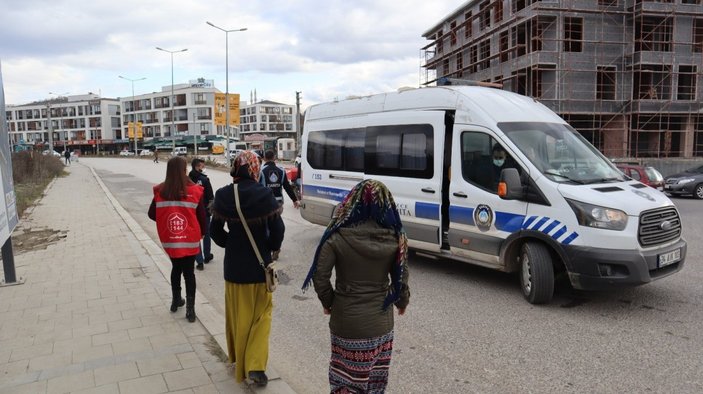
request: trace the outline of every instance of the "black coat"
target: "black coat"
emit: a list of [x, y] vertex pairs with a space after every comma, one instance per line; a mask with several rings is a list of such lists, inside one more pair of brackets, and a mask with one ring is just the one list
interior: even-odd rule
[[192, 169], [188, 175], [191, 180], [195, 183], [201, 185], [204, 189], [203, 199], [206, 207], [209, 207], [214, 197], [213, 190], [211, 183], [207, 175]]
[[[264, 271], [261, 267], [242, 224], [236, 209], [232, 184], [220, 188], [216, 193], [212, 209], [213, 218], [211, 222], [210, 233], [212, 240], [219, 246], [225, 248], [224, 267], [224, 279], [229, 282], [244, 284], [249, 283], [265, 283]], [[241, 209], [266, 266], [271, 262], [271, 252], [280, 250], [284, 235], [285, 229], [283, 221], [280, 215], [281, 210], [271, 191], [254, 180], [247, 178], [239, 178], [237, 182], [239, 190]]]

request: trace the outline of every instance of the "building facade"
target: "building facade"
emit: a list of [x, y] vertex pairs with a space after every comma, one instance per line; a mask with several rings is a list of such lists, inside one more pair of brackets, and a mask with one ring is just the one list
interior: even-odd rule
[[[170, 139], [173, 134], [178, 137], [227, 135], [225, 94], [213, 87], [212, 80], [199, 79], [173, 86], [173, 109], [170, 102], [171, 86], [163, 86], [162, 91], [114, 99], [100, 97], [94, 94], [67, 96], [23, 105], [7, 106], [6, 110], [12, 144], [34, 145], [48, 150], [50, 130], [53, 130], [53, 143], [56, 150], [62, 151], [64, 144], [74, 150], [80, 150], [84, 153], [133, 149], [134, 133], [141, 143], [156, 139]], [[239, 124], [239, 94], [229, 94], [230, 124], [233, 129]]]
[[608, 157], [684, 157], [703, 156], [703, 93], [700, 87], [703, 82], [703, 0], [592, 0], [475, 0], [467, 2], [422, 35], [430, 41], [423, 49], [422, 83], [429, 86], [443, 77], [453, 77], [501, 84], [502, 88], [535, 98], [560, 115]]
[[7, 105], [6, 111], [9, 128], [9, 137], [12, 144], [34, 145], [39, 149], [49, 149], [49, 141], [52, 140], [55, 149], [63, 150], [64, 144], [71, 149], [79, 149], [88, 151], [99, 148], [99, 144], [113, 144], [120, 132], [120, 102], [116, 99], [101, 98], [97, 95], [91, 93], [86, 95], [69, 96], [17, 106]]
[[265, 100], [251, 104], [242, 104], [240, 111], [240, 134], [246, 139], [246, 135], [261, 135], [267, 138], [295, 138], [297, 129], [296, 116], [296, 106]]
[[[129, 122], [141, 123], [141, 138], [137, 130], [138, 137], [146, 140], [174, 136], [188, 136], [227, 135], [226, 120], [225, 94], [213, 87], [213, 81], [200, 78], [185, 84], [173, 85], [173, 109], [170, 104], [171, 92], [171, 85], [164, 86], [160, 92], [144, 94], [121, 98], [122, 114], [122, 129], [116, 138], [130, 138], [129, 129]], [[239, 123], [239, 94], [229, 94], [230, 114], [230, 127], [236, 127]]]

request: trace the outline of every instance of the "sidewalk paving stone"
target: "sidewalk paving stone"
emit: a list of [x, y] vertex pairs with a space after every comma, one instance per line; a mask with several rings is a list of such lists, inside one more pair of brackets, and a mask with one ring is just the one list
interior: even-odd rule
[[196, 393], [243, 393], [252, 391], [245, 384], [238, 384], [219, 356], [213, 355], [212, 336], [199, 320], [189, 324], [184, 318], [185, 309], [170, 314], [170, 286], [162, 268], [170, 266], [170, 262], [152, 241], [148, 246], [127, 224], [90, 169], [80, 164], [70, 167], [70, 175], [53, 180], [42, 198], [21, 221], [18, 230], [46, 229], [62, 235], [48, 244], [26, 252], [15, 249], [15, 263], [18, 275], [26, 279], [24, 285], [0, 287], [0, 393], [150, 393], [173, 392]]

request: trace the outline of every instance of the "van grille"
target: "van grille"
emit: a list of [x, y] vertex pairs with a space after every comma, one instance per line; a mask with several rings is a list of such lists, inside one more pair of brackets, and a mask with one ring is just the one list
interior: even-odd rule
[[[679, 238], [681, 234], [681, 221], [677, 211], [673, 206], [641, 212], [640, 218], [638, 236], [639, 244], [645, 247], [651, 246], [667, 242]], [[668, 227], [665, 222], [669, 223]]]

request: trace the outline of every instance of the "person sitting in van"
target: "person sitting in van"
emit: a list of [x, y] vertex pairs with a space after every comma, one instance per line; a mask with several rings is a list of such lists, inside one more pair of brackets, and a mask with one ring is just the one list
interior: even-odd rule
[[506, 168], [515, 168], [516, 166], [513, 160], [499, 143], [494, 143], [491, 156], [489, 160], [484, 159], [476, 166], [472, 169], [470, 177], [475, 183], [491, 192], [496, 193], [502, 170]]

